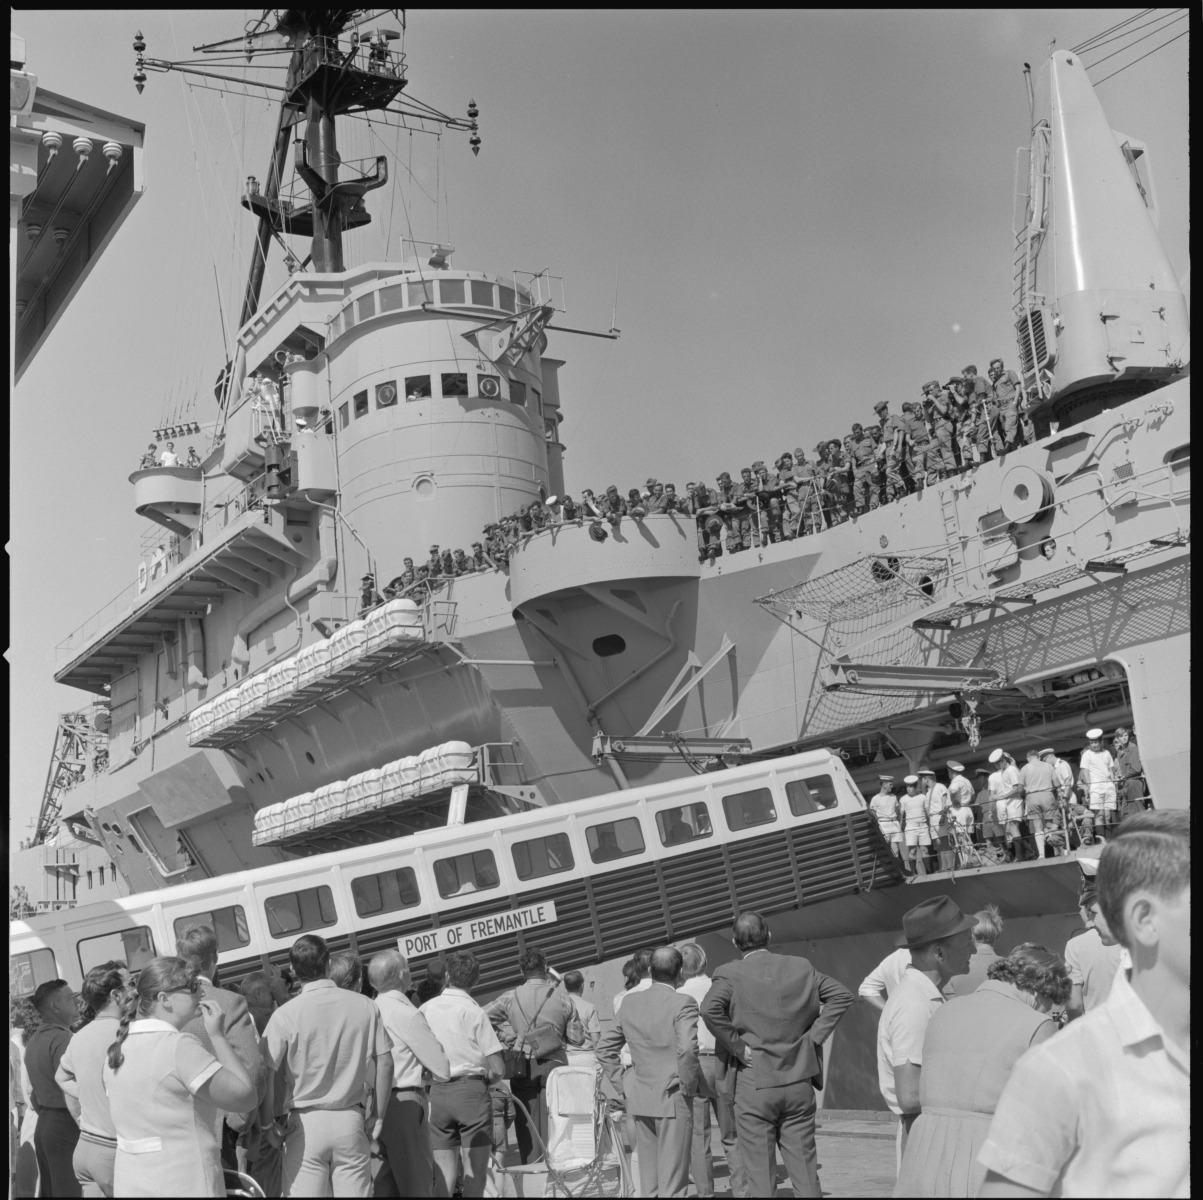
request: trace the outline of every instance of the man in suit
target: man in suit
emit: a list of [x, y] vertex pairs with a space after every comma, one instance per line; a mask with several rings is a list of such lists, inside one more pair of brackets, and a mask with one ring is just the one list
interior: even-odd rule
[[[189, 926], [177, 940], [177, 954], [189, 964], [196, 973], [198, 985], [197, 998], [212, 1000], [226, 1015], [226, 1036], [254, 1082], [260, 1102], [266, 1092], [266, 1073], [259, 1046], [259, 1036], [246, 1000], [241, 994], [215, 986], [213, 979], [217, 965], [218, 951], [216, 934], [209, 925]], [[254, 1119], [254, 1109], [250, 1114], [230, 1114], [218, 1129], [223, 1167], [238, 1169], [236, 1146], [239, 1134], [248, 1132]], [[184, 1027], [184, 1032], [195, 1034], [212, 1054], [213, 1050], [198, 1007], [197, 1015]]]
[[[692, 1103], [700, 1084], [697, 1031], [698, 1009], [694, 999], [675, 990], [682, 966], [682, 955], [673, 947], [661, 947], [652, 954], [650, 988], [626, 993], [612, 1029], [603, 1036], [598, 1052], [603, 1069], [615, 1089], [624, 1094], [628, 1111], [635, 1119], [641, 1194], [652, 1197], [685, 1197], [689, 1179], [689, 1162], [692, 1137]], [[624, 1077], [619, 1055], [624, 1043], [630, 1047], [633, 1064]]]
[[855, 997], [836, 981], [816, 971], [807, 959], [768, 952], [770, 932], [762, 915], [751, 910], [738, 915], [733, 926], [734, 944], [744, 957], [715, 969], [712, 985], [701, 1006], [702, 1019], [714, 1035], [720, 1059], [715, 1086], [733, 1089], [740, 1157], [752, 1196], [771, 1196], [775, 1193], [776, 1149], [780, 1147], [796, 1196], [821, 1197], [815, 1143], [816, 1087], [821, 1085], [821, 1046]]

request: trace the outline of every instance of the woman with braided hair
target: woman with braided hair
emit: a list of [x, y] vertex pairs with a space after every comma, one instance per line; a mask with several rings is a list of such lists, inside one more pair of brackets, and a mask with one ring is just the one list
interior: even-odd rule
[[[217, 1139], [218, 1111], [246, 1112], [257, 1103], [255, 1085], [225, 1036], [225, 1013], [211, 1000], [197, 1000], [197, 978], [183, 958], [159, 957], [144, 965], [136, 984], [123, 995], [119, 1024], [102, 1072], [117, 1140], [113, 1195], [128, 1197], [193, 1196], [223, 1197], [226, 1193]], [[196, 1037], [181, 1030], [199, 1011], [215, 1052], [211, 1055]]]

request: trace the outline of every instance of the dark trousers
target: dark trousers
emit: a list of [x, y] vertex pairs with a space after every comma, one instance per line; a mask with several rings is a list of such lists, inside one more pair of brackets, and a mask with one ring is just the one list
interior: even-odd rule
[[511, 1093], [529, 1110], [530, 1120], [522, 1108], [515, 1106], [514, 1119], [514, 1130], [521, 1164], [529, 1164], [539, 1157], [541, 1150], [531, 1131], [532, 1122], [541, 1142], [545, 1145], [547, 1134], [547, 1117], [545, 1097], [546, 1076], [541, 1075], [530, 1079], [515, 1079], [511, 1081]]
[[820, 1197], [815, 1135], [817, 1105], [812, 1084], [807, 1080], [772, 1088], [756, 1089], [749, 1070], [739, 1070], [736, 1077], [735, 1112], [741, 1162], [752, 1196], [771, 1196], [775, 1194], [776, 1152], [779, 1145], [796, 1197]]
[[714, 1196], [713, 1163], [711, 1149], [711, 1108], [716, 1116], [728, 1169], [732, 1195], [739, 1200], [750, 1195], [740, 1159], [732, 1096], [726, 1088], [718, 1089], [716, 1077], [716, 1059], [714, 1054], [699, 1054], [700, 1067], [710, 1093], [708, 1097], [700, 1093], [693, 1100], [694, 1119], [690, 1163], [690, 1175], [699, 1197]]
[[43, 1108], [38, 1114], [34, 1135], [34, 1144], [40, 1180], [39, 1191], [44, 1196], [79, 1198], [82, 1193], [74, 1172], [73, 1163], [74, 1150], [79, 1138], [79, 1128], [69, 1112], [64, 1108]]
[[377, 1197], [410, 1197], [427, 1198], [432, 1195], [434, 1170], [427, 1111], [427, 1100], [423, 1091], [395, 1090], [384, 1115], [380, 1140], [385, 1160], [375, 1179], [373, 1195]]

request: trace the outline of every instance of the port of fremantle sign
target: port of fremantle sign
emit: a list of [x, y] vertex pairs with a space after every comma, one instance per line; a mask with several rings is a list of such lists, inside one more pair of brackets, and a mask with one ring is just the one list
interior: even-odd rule
[[398, 950], [407, 958], [440, 954], [474, 943], [543, 925], [555, 923], [557, 919], [555, 902], [549, 901], [517, 909], [507, 910], [475, 918], [470, 921], [406, 935], [397, 939]]

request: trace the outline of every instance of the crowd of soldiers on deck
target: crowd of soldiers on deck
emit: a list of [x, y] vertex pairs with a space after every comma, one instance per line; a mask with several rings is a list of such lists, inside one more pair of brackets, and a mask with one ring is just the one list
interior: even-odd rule
[[472, 543], [472, 554], [433, 546], [424, 565], [405, 558], [403, 571], [378, 594], [374, 576], [364, 576], [360, 611], [400, 596], [421, 601], [451, 578], [484, 570], [504, 569], [524, 537], [561, 524], [588, 525], [591, 538], [603, 542], [625, 517], [675, 513], [696, 518], [700, 560], [714, 562], [725, 551], [729, 554], [814, 533], [841, 523], [1036, 440], [1024, 387], [1016, 373], [995, 357], [983, 377], [972, 363], [943, 384], [934, 379], [923, 385], [921, 400], [903, 402], [897, 416], [884, 398], [874, 405], [877, 424], [853, 423], [848, 435], [818, 442], [809, 461], [802, 447], [784, 451], [771, 467], [761, 460], [741, 469], [738, 480], [722, 471], [711, 488], [703, 481], [689, 481], [679, 494], [674, 483], [648, 478], [644, 487], [623, 492], [614, 484], [599, 494], [585, 488], [579, 498], [548, 495], [483, 528], [483, 541]]

